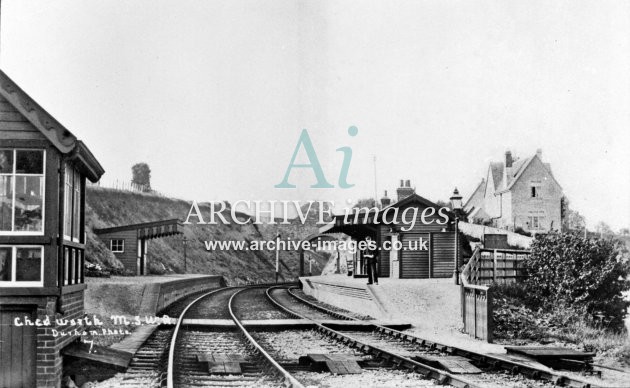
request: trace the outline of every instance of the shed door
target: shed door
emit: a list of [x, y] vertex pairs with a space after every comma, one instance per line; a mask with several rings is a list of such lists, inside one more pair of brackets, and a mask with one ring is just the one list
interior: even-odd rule
[[402, 250], [399, 252], [401, 260], [401, 278], [429, 278], [429, 250], [424, 248], [429, 246], [429, 233], [414, 233], [412, 234], [401, 234]]
[[433, 241], [432, 250], [433, 259], [432, 266], [432, 277], [443, 278], [452, 277], [455, 267], [455, 232], [446, 232], [444, 233], [433, 233], [432, 236]]
[[9, 306], [0, 306], [0, 387], [35, 387], [36, 359], [36, 330], [35, 326], [14, 326], [14, 319], [19, 317], [22, 322], [26, 316], [34, 322], [35, 316], [35, 307]]

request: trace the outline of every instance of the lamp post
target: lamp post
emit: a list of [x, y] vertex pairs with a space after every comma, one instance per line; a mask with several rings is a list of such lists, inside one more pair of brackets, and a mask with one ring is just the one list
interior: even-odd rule
[[453, 194], [450, 198], [451, 205], [455, 218], [454, 222], [455, 228], [455, 249], [454, 272], [454, 278], [455, 284], [459, 285], [459, 228], [458, 226], [459, 218], [462, 213], [462, 197], [459, 193], [458, 189], [455, 187]]
[[188, 240], [185, 236], [182, 238], [184, 257], [184, 273], [187, 273], [187, 244]]

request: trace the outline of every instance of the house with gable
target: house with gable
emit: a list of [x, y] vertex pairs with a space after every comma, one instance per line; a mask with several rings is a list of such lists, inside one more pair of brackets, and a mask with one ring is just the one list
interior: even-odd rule
[[534, 233], [541, 233], [561, 230], [561, 204], [563, 195], [562, 188], [553, 175], [550, 164], [543, 161], [542, 150], [538, 149], [535, 155], [521, 159], [513, 157], [511, 151], [506, 151], [504, 160], [500, 162], [491, 162], [488, 168], [486, 176], [480, 183], [465, 203], [464, 208], [469, 222], [481, 223], [513, 231], [519, 228]]

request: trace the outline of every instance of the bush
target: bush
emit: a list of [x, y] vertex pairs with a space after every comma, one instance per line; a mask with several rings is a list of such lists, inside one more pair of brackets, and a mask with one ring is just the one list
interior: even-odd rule
[[84, 275], [87, 277], [110, 277], [110, 272], [102, 267], [100, 264], [95, 264], [88, 262], [85, 263]]
[[164, 264], [160, 263], [155, 263], [149, 260], [148, 265], [148, 273], [154, 275], [163, 275], [167, 273], [168, 272]]
[[513, 339], [528, 339], [540, 341], [547, 337], [559, 335], [558, 329], [568, 327], [582, 322], [581, 316], [570, 306], [542, 306], [532, 297], [530, 292], [524, 284], [514, 283], [510, 284], [493, 284], [493, 305], [494, 333], [498, 338]]
[[624, 300], [622, 292], [630, 289], [630, 283], [627, 279], [630, 269], [626, 248], [612, 239], [588, 239], [572, 234], [551, 234], [537, 236], [532, 244], [530, 257], [524, 264], [528, 276], [523, 284], [528, 291], [528, 298], [548, 310], [565, 309], [569, 308], [596, 324], [603, 324], [611, 328], [622, 328], [627, 308], [630, 303]]

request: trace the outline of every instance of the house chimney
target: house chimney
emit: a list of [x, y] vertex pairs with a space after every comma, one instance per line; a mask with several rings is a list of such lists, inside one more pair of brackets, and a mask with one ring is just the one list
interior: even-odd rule
[[411, 186], [410, 180], [401, 180], [401, 184], [399, 188], [397, 190], [397, 201], [400, 201], [412, 195], [415, 191]]
[[383, 208], [384, 208], [390, 205], [391, 203], [391, 199], [387, 197], [387, 192], [385, 189], [384, 194], [384, 195], [381, 199], [381, 204]]
[[536, 152], [536, 156], [542, 161], [542, 149], [540, 148], [538, 148]]
[[513, 160], [511, 152], [509, 150], [505, 152], [505, 165], [507, 168], [511, 168], [513, 164]]

